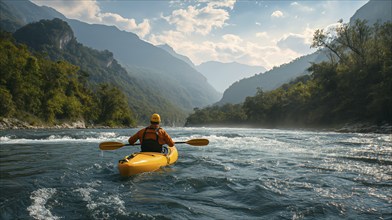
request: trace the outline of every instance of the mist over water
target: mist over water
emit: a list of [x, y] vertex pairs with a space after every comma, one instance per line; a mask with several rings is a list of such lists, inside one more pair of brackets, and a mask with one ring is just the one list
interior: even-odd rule
[[116, 162], [131, 153], [139, 151], [139, 147], [127, 146], [114, 151], [99, 151], [98, 144], [104, 141], [118, 141], [125, 142], [138, 129], [31, 130], [14, 130], [0, 131], [0, 219], [208, 219], [343, 219], [392, 219], [392, 142], [390, 134], [369, 134], [267, 129], [201, 128], [165, 128], [175, 141], [184, 141], [195, 138], [206, 138], [210, 140], [210, 145], [202, 147], [190, 146], [185, 144], [177, 145], [179, 156], [177, 163], [153, 173], [146, 173], [126, 178], [119, 176]]

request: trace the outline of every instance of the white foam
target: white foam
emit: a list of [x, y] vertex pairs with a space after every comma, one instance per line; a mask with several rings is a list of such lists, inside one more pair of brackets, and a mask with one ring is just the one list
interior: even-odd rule
[[42, 188], [33, 192], [30, 196], [32, 203], [27, 209], [29, 212], [30, 216], [34, 218], [35, 219], [52, 219], [50, 220], [60, 219], [60, 217], [54, 216], [49, 209], [45, 206], [48, 200], [56, 193], [56, 189], [52, 188]]
[[100, 192], [92, 187], [97, 187], [101, 185], [101, 181], [94, 181], [96, 182], [87, 183], [88, 187], [80, 188], [74, 190], [75, 192], [79, 192], [82, 197], [83, 201], [87, 202], [87, 203], [86, 207], [91, 211], [92, 211], [94, 216], [105, 216], [110, 214], [104, 212], [106, 206], [111, 208], [116, 207], [116, 213], [122, 215], [126, 215], [126, 209], [124, 203], [124, 201], [118, 196], [120, 195], [110, 195], [106, 197], [97, 197], [102, 195]]
[[74, 137], [72, 137], [68, 135], [51, 135], [47, 137], [39, 139], [29, 138], [21, 138], [9, 136], [2, 136], [1, 135], [0, 140], [2, 144], [18, 144], [23, 143], [21, 144], [40, 143], [50, 143], [57, 142], [55, 143], [64, 142], [71, 142], [75, 143], [80, 142], [86, 142], [97, 143], [105, 141], [116, 141], [128, 139], [130, 137], [120, 137], [114, 132], [103, 132], [101, 133], [93, 133], [88, 136]]
[[73, 142], [86, 141], [83, 139], [75, 139], [68, 136], [62, 136], [52, 135], [47, 138], [43, 139], [33, 139], [21, 138], [17, 139], [7, 138], [1, 137], [2, 143], [5, 144], [15, 144], [21, 143], [25, 144], [34, 143], [41, 143], [46, 142], [44, 143], [61, 142]]
[[2, 143], [7, 142], [11, 140], [11, 137], [9, 136], [4, 136], [0, 137], [0, 142]]
[[99, 138], [102, 139], [107, 139], [116, 138], [118, 136], [117, 133], [113, 132], [101, 132]]
[[111, 196], [99, 198], [95, 201], [91, 201], [87, 204], [87, 208], [92, 211], [96, 211], [101, 212], [105, 206], [106, 207], [115, 208], [117, 213], [118, 214], [122, 215], [126, 215], [126, 209], [124, 203], [124, 201], [117, 195], [111, 195]]
[[93, 188], [89, 187], [87, 188], [79, 188], [74, 190], [75, 192], [79, 192], [82, 197], [83, 200], [87, 202], [88, 202], [92, 201], [91, 194], [91, 193], [95, 192], [99, 192]]

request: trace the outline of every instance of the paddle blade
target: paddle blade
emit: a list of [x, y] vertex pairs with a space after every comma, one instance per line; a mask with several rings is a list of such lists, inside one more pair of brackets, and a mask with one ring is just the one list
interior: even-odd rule
[[100, 142], [99, 148], [102, 150], [115, 150], [124, 146], [126, 145], [120, 142], [102, 142], [101, 144]]
[[191, 139], [193, 140], [189, 140], [184, 143], [186, 143], [190, 145], [197, 146], [205, 146], [209, 144], [209, 140], [207, 139]]

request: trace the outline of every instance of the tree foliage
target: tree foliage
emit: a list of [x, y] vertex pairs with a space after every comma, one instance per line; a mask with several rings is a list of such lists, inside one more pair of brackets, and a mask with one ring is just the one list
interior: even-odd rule
[[[129, 107], [133, 113], [134, 120], [148, 122], [151, 113], [155, 112], [159, 112], [162, 116], [164, 123], [183, 123], [186, 116], [184, 110], [172, 104], [170, 97], [163, 97], [163, 94], [168, 94], [167, 91], [172, 91], [171, 94], [180, 93], [184, 91], [175, 91], [176, 87], [175, 88], [159, 85], [168, 85], [164, 75], [154, 81], [149, 79], [158, 77], [149, 76], [147, 79], [141, 76], [152, 75], [146, 70], [132, 69], [127, 71], [113, 58], [113, 53], [107, 50], [99, 51], [85, 46], [77, 41], [70, 26], [66, 22], [59, 19], [52, 20], [43, 20], [29, 24], [17, 30], [14, 34], [15, 39], [19, 42], [27, 44], [30, 49], [53, 61], [66, 61], [74, 65], [79, 67], [78, 75], [79, 81], [85, 86], [89, 86], [95, 93], [99, 93], [100, 84], [110, 84], [117, 88], [123, 92], [127, 101]], [[189, 100], [181, 100], [186, 103]]]
[[135, 125], [135, 121], [129, 108], [125, 95], [119, 90], [112, 86], [102, 85], [99, 93], [95, 93], [86, 83], [87, 72], [80, 71], [80, 68], [65, 61], [52, 61], [41, 56], [32, 54], [25, 45], [17, 44], [11, 35], [1, 31], [0, 38], [0, 98], [1, 102], [0, 113], [0, 117], [19, 117], [26, 114], [32, 115], [48, 123], [53, 124], [63, 121], [68, 121], [83, 120], [95, 124], [114, 126], [122, 125], [129, 126]]
[[134, 119], [132, 118], [132, 114], [128, 106], [125, 95], [116, 87], [107, 85], [108, 84], [104, 84], [100, 86], [98, 94], [99, 101], [99, 105], [101, 112], [100, 116], [100, 120], [106, 124], [110, 125], [125, 124], [129, 125], [135, 123]]
[[222, 107], [218, 106], [213, 106], [202, 109], [196, 108], [194, 109], [195, 113], [191, 115], [187, 118], [186, 126], [192, 126], [203, 125], [207, 124], [219, 126], [228, 126], [237, 124], [242, 122], [246, 120], [246, 116], [242, 109], [242, 106], [238, 104], [226, 104]]
[[[373, 123], [392, 122], [392, 26], [390, 22], [382, 24], [376, 24], [371, 27], [366, 25], [365, 21], [357, 20], [354, 25], [341, 24], [332, 31], [336, 34], [327, 33], [323, 30], [317, 30], [314, 35], [312, 47], [330, 50], [330, 61], [314, 64], [309, 69], [312, 75], [302, 77], [269, 92], [258, 91], [255, 96], [246, 98], [241, 110], [246, 115], [240, 123], [250, 123], [261, 126], [314, 126], [323, 125], [327, 126], [337, 124], [351, 122], [368, 122]], [[212, 107], [195, 111], [188, 119], [189, 124], [196, 125], [210, 123], [204, 119], [206, 115], [214, 115], [213, 112], [223, 112], [226, 106]], [[227, 120], [223, 117], [222, 121]]]

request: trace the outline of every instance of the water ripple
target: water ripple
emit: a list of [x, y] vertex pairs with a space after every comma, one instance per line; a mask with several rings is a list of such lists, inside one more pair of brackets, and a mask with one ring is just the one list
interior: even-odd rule
[[152, 173], [146, 173], [126, 178], [118, 176], [117, 161], [130, 153], [138, 151], [138, 147], [124, 147], [114, 151], [98, 151], [98, 143], [104, 141], [124, 141], [138, 129], [35, 130], [31, 131], [0, 131], [0, 219], [9, 219], [269, 219], [387, 219], [392, 217], [390, 213], [392, 189], [392, 149], [390, 136], [381, 134], [348, 134], [328, 132], [268, 129], [200, 128], [167, 128], [173, 139], [180, 141], [196, 138], [208, 138], [210, 142], [209, 146], [199, 147], [184, 145], [178, 146], [180, 156], [176, 164]]

